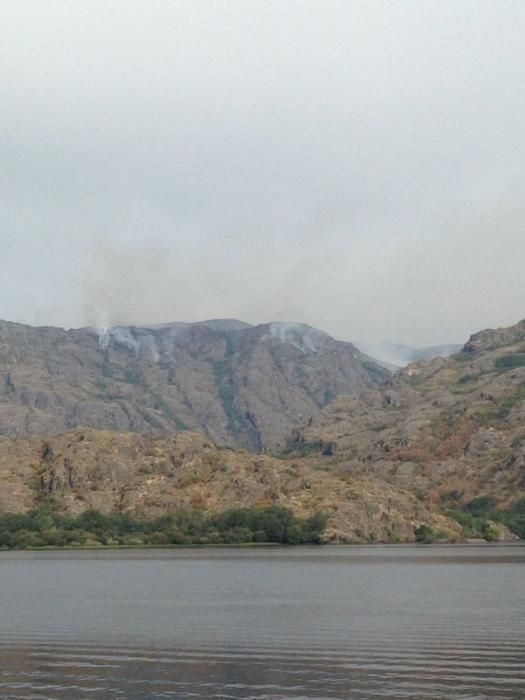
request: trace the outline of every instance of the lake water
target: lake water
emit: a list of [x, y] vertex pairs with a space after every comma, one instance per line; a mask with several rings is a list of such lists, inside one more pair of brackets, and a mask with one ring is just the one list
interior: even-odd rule
[[518, 545], [476, 546], [399, 546], [230, 549], [207, 549], [0, 553], [0, 698], [65, 698], [73, 700], [104, 698], [274, 698], [374, 698], [525, 699], [525, 547]]

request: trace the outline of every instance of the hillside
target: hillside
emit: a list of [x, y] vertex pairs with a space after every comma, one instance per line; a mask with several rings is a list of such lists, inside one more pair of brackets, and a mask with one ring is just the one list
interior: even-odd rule
[[277, 448], [291, 429], [317, 414], [340, 394], [352, 394], [379, 384], [389, 374], [360, 353], [352, 344], [339, 341], [322, 332], [305, 325], [276, 323], [254, 326], [232, 320], [216, 320], [194, 324], [178, 323], [153, 326], [69, 330], [0, 322], [0, 435], [12, 436], [57, 434], [78, 427], [146, 433], [159, 436], [185, 429], [202, 431], [218, 444], [246, 447], [256, 451]]
[[0, 512], [26, 512], [49, 498], [53, 499], [61, 511], [75, 515], [91, 508], [105, 513], [120, 512], [155, 518], [183, 507], [203, 509], [210, 512], [220, 512], [233, 507], [264, 507], [279, 505], [291, 508], [296, 515], [305, 516], [322, 511], [330, 517], [325, 537], [328, 541], [369, 541], [413, 540], [415, 529], [426, 523], [453, 537], [460, 532], [455, 523], [428, 508], [411, 494], [364, 475], [357, 478], [317, 469], [299, 460], [281, 460], [244, 451], [217, 447], [201, 434], [182, 432], [169, 438], [156, 438], [130, 433], [84, 430], [44, 439], [37, 437], [13, 439], [0, 438]]
[[[490, 495], [504, 508], [525, 497], [525, 320], [511, 328], [485, 331], [472, 336], [459, 354], [447, 359], [441, 358], [409, 365], [391, 378], [383, 387], [366, 392], [357, 397], [339, 397], [290, 441], [289, 450], [305, 453], [323, 443], [330, 445], [332, 467], [354, 476], [367, 475], [416, 494], [430, 504], [445, 506], [463, 505], [482, 495]], [[315, 454], [310, 460], [323, 459]]]

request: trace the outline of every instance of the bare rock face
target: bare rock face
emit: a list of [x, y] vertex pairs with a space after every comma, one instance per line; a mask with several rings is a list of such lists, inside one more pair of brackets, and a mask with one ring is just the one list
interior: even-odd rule
[[36, 434], [49, 435], [82, 426], [103, 430], [134, 431], [160, 436], [182, 429], [201, 430], [219, 444], [243, 446], [255, 450], [279, 447], [293, 427], [314, 416], [339, 395], [356, 393], [376, 385], [390, 374], [359, 353], [352, 344], [336, 341], [325, 333], [301, 324], [272, 323], [254, 327], [235, 320], [216, 320], [193, 324], [179, 323], [142, 327], [89, 328], [67, 331], [55, 328], [34, 328], [19, 324], [0, 322], [0, 435], [17, 436]]

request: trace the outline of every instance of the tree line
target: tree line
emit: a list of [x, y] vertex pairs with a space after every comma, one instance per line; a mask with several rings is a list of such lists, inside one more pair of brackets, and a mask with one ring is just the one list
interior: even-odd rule
[[290, 545], [305, 544], [319, 544], [327, 519], [324, 514], [318, 513], [306, 518], [297, 518], [289, 508], [273, 506], [264, 509], [248, 508], [235, 508], [216, 514], [209, 514], [201, 510], [190, 508], [181, 508], [153, 520], [126, 513], [117, 512], [105, 514], [95, 510], [88, 510], [76, 516], [63, 514], [51, 500], [24, 514], [0, 513], [0, 548], [19, 549], [46, 547], [103, 546], [151, 546], [274, 543]]

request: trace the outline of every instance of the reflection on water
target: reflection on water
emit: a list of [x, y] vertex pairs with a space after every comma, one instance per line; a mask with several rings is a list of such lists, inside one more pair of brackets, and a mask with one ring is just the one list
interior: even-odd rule
[[185, 550], [98, 552], [0, 553], [0, 698], [330, 698], [411, 698], [516, 699], [525, 697], [525, 546], [495, 546], [471, 547], [360, 547]]

